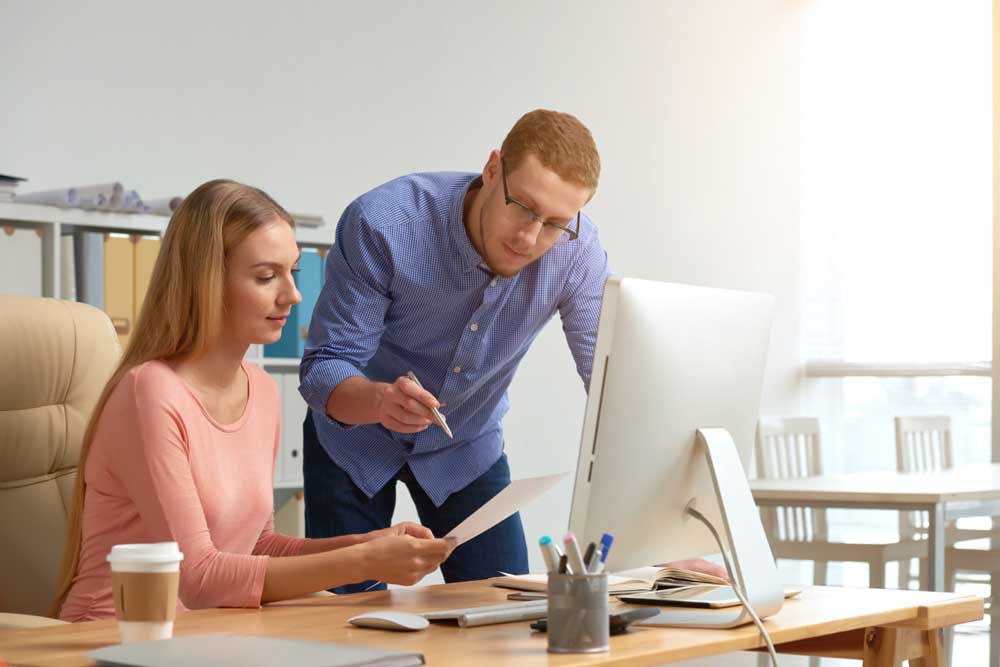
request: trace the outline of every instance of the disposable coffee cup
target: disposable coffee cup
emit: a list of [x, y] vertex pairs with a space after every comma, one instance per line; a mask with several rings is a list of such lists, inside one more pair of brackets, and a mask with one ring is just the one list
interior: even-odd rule
[[183, 557], [176, 542], [164, 543], [114, 545], [107, 558], [111, 566], [112, 584], [116, 615], [122, 643], [171, 638], [177, 602], [180, 563]]

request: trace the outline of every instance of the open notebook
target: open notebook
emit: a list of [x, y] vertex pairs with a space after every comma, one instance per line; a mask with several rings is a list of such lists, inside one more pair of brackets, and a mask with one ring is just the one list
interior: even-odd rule
[[[701, 584], [726, 585], [727, 581], [714, 576], [672, 567], [649, 566], [608, 574], [608, 588], [611, 593], [654, 590]], [[490, 579], [494, 586], [519, 590], [544, 592], [547, 588], [547, 574], [529, 574], [527, 575], [506, 575]]]

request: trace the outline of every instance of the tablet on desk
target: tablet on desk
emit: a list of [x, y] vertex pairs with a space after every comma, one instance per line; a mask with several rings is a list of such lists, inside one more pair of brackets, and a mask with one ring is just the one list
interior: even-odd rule
[[[665, 589], [636, 594], [623, 595], [618, 598], [623, 602], [637, 604], [650, 604], [704, 608], [720, 608], [741, 605], [731, 586], [703, 585], [694, 585], [670, 589]], [[792, 587], [785, 587], [784, 596], [788, 598], [801, 593], [801, 589]]]

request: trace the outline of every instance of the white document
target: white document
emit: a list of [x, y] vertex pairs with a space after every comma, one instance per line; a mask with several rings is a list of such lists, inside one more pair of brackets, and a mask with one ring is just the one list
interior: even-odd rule
[[554, 487], [559, 481], [568, 476], [570, 472], [512, 481], [509, 485], [446, 535], [457, 539], [457, 546], [467, 542], [510, 516]]

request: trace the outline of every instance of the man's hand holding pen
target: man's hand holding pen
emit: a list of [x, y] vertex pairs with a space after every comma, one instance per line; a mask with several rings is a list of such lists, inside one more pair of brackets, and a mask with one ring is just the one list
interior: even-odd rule
[[432, 424], [436, 424], [442, 428], [448, 436], [452, 437], [444, 417], [438, 410], [440, 403], [435, 397], [424, 389], [413, 374], [409, 372], [408, 376], [401, 376], [393, 383], [384, 385], [380, 396], [378, 414], [380, 423], [390, 430], [402, 433], [415, 433], [423, 431]]

